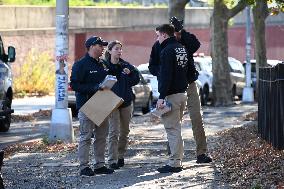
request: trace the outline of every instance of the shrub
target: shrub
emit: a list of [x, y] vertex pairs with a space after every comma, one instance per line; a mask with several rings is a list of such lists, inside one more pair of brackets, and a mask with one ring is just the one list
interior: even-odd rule
[[46, 95], [50, 93], [50, 92], [54, 92], [55, 82], [55, 65], [50, 55], [46, 52], [42, 52], [40, 53], [32, 49], [25, 58], [24, 62], [18, 69], [18, 73], [15, 74], [13, 84], [15, 95], [22, 96], [27, 94]]

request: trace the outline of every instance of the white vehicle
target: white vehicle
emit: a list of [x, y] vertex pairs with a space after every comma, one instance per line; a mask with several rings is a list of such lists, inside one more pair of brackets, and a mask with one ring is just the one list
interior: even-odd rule
[[[149, 63], [144, 63], [146, 64], [142, 64], [137, 67], [137, 68], [141, 73], [145, 80], [147, 82], [151, 85], [152, 89], [153, 100], [154, 102], [158, 100], [160, 93], [159, 95], [158, 88], [158, 84], [157, 77], [152, 75], [149, 70], [148, 67]], [[197, 80], [196, 83], [197, 83], [197, 87], [200, 89], [202, 85], [202, 83], [201, 82]]]
[[[251, 61], [250, 59], [251, 67], [251, 84], [253, 88], [255, 94], [256, 90], [256, 82], [257, 78], [256, 73], [256, 61], [257, 60], [253, 59]], [[279, 60], [269, 60], [268, 58], [267, 62], [267, 66], [274, 66], [282, 62]], [[245, 71], [246, 69], [246, 61], [245, 60], [243, 64]]]
[[232, 97], [239, 96], [237, 97], [241, 98], [243, 90], [243, 89], [245, 86], [245, 72], [244, 68], [242, 64], [239, 60], [235, 59], [236, 58], [229, 57], [228, 59], [230, 66], [231, 70], [230, 71], [230, 77], [232, 85]]
[[199, 91], [200, 95], [201, 105], [206, 105], [209, 99], [211, 98], [212, 94], [212, 84], [213, 80], [212, 67], [212, 60], [210, 56], [197, 56], [199, 57], [194, 57], [194, 62], [196, 69], [199, 73], [198, 80], [197, 80], [200, 85], [200, 87]]
[[159, 95], [158, 88], [158, 84], [157, 77], [152, 75], [149, 70], [148, 67], [149, 63], [144, 63], [146, 64], [142, 64], [137, 67], [137, 68], [140, 72], [144, 78], [146, 82], [150, 84], [152, 88], [153, 98], [154, 101], [157, 101], [159, 97], [160, 93]]
[[[212, 68], [212, 59], [210, 56], [206, 56], [202, 55], [196, 56], [194, 58], [195, 65], [197, 70], [199, 73], [198, 81], [199, 80], [201, 84], [200, 92], [201, 104], [205, 105], [212, 96], [213, 75]], [[245, 87], [245, 73], [244, 68], [241, 62], [238, 60], [234, 58], [230, 57], [228, 57], [228, 61], [230, 66], [230, 78], [232, 86], [231, 85], [232, 93], [232, 99], [236, 96], [241, 97], [242, 95], [243, 88]]]

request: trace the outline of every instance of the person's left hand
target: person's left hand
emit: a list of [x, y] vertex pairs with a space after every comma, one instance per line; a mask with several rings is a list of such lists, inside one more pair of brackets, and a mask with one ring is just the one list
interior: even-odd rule
[[130, 70], [128, 68], [124, 68], [123, 71], [125, 74], [130, 74]]
[[163, 109], [165, 105], [164, 104], [164, 99], [158, 99], [157, 103], [156, 104], [156, 108], [159, 109]]
[[175, 32], [180, 32], [183, 28], [183, 20], [178, 20], [174, 15], [172, 18], [171, 16], [170, 22], [175, 28]]

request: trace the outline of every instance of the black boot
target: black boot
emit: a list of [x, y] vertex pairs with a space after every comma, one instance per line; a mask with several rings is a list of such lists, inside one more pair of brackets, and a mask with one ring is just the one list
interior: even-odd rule
[[95, 174], [93, 170], [89, 167], [87, 167], [85, 168], [80, 171], [80, 175], [83, 176], [83, 175], [86, 176], [94, 176]]
[[122, 158], [123, 159], [118, 159], [117, 165], [120, 167], [123, 167], [124, 165], [124, 159]]
[[202, 154], [197, 156], [197, 160], [196, 163], [208, 163], [212, 162], [212, 158], [205, 154]]

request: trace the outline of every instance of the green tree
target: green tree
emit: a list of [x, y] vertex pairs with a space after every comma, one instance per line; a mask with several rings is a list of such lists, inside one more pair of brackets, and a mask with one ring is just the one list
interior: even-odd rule
[[[267, 65], [266, 47], [265, 36], [265, 29], [266, 25], [265, 22], [266, 18], [270, 15], [276, 15], [280, 12], [284, 12], [284, 1], [282, 0], [274, 0], [276, 1], [270, 0], [247, 0], [253, 7], [252, 11], [253, 11], [254, 22], [255, 44], [255, 48], [256, 70], [257, 79], [256, 88], [256, 99], [258, 96], [258, 85], [259, 71], [259, 67], [263, 67]], [[274, 5], [269, 8], [268, 9], [268, 4], [272, 5], [273, 4]]]

